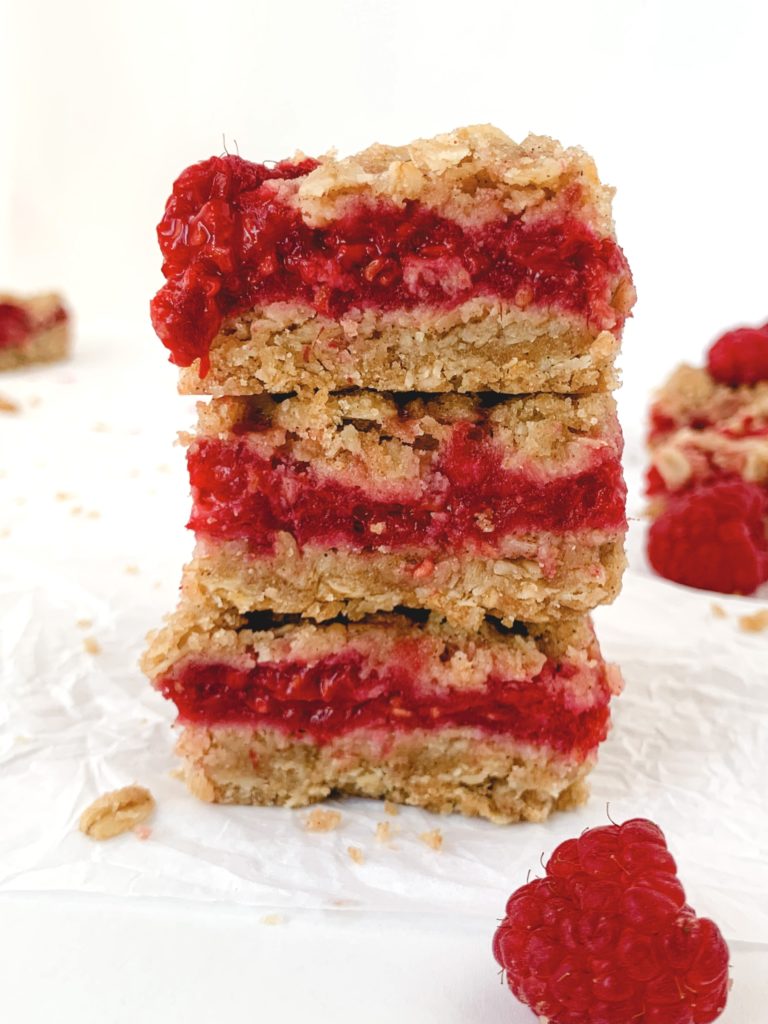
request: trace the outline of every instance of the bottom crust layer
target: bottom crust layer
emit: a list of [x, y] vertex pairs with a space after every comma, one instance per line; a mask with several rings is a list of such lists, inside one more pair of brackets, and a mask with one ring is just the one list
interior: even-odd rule
[[39, 332], [19, 346], [0, 349], [0, 371], [12, 369], [31, 364], [53, 362], [65, 358], [69, 351], [69, 328], [67, 323], [62, 323]]
[[468, 729], [445, 729], [437, 733], [420, 730], [385, 736], [362, 731], [350, 733], [324, 744], [291, 737], [273, 728], [186, 726], [176, 749], [184, 759], [184, 776], [191, 793], [208, 802], [303, 807], [337, 793], [383, 799], [432, 811], [482, 817], [501, 824], [523, 821], [542, 822], [554, 810], [569, 810], [584, 803], [589, 792], [584, 780], [594, 762], [594, 757], [575, 763], [547, 752]]

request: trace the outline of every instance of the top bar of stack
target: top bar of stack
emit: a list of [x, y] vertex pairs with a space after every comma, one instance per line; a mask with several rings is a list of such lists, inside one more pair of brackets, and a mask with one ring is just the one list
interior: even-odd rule
[[166, 283], [152, 302], [153, 325], [181, 371], [180, 390], [185, 393], [243, 395], [313, 389], [370, 388], [381, 391], [537, 393], [581, 394], [610, 390], [617, 384], [613, 365], [623, 325], [636, 297], [627, 263], [615, 239], [611, 214], [612, 189], [600, 184], [593, 162], [580, 148], [564, 148], [549, 138], [530, 136], [520, 145], [490, 126], [476, 126], [401, 147], [376, 145], [353, 157], [294, 158], [267, 168], [233, 156], [215, 157], [187, 169], [176, 182], [158, 231]]

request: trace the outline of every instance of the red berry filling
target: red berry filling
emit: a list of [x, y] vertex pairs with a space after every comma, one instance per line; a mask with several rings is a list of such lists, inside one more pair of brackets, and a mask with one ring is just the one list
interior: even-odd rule
[[68, 317], [65, 309], [59, 305], [52, 313], [42, 319], [33, 319], [25, 307], [14, 303], [0, 303], [0, 351], [4, 348], [16, 348], [25, 344], [31, 337], [33, 333], [49, 329], [60, 323], [64, 322]]
[[493, 552], [505, 536], [524, 531], [623, 530], [625, 526], [625, 486], [617, 453], [607, 448], [598, 450], [588, 468], [574, 474], [539, 479], [531, 469], [503, 469], [504, 449], [474, 423], [465, 421], [455, 425], [450, 439], [419, 484], [417, 496], [410, 491], [401, 500], [376, 498], [362, 488], [317, 473], [312, 465], [276, 451], [270, 459], [256, 453], [245, 438], [236, 440], [200, 439], [189, 451], [188, 462], [195, 505], [189, 525], [196, 533], [224, 540], [245, 538], [253, 552], [271, 551], [278, 531], [290, 532], [300, 546], [310, 543], [344, 547], [358, 551], [380, 548], [428, 547], [443, 552], [457, 548]]
[[23, 344], [30, 334], [32, 329], [31, 320], [25, 309], [20, 306], [10, 303], [0, 303], [0, 349], [17, 347]]
[[663, 512], [651, 525], [648, 536], [648, 558], [655, 571], [668, 579], [693, 587], [725, 593], [751, 594], [768, 579], [768, 492], [759, 486], [734, 478], [696, 487], [669, 498]]
[[708, 369], [711, 376], [717, 380], [730, 386], [753, 385], [761, 381], [768, 381], [768, 325], [758, 328], [740, 328], [726, 333], [711, 346], [708, 355]]
[[[283, 197], [274, 180], [300, 178], [318, 165], [312, 160], [270, 168], [227, 155], [191, 166], [177, 179], [157, 231], [167, 282], [151, 303], [153, 326], [177, 365], [188, 366], [199, 356], [204, 376], [210, 344], [224, 319], [257, 305], [277, 301], [301, 302], [334, 319], [352, 308], [411, 309], [421, 304], [450, 309], [475, 296], [493, 296], [582, 315], [600, 330], [620, 327], [625, 316], [611, 304], [620, 282], [631, 279], [625, 257], [613, 239], [598, 237], [574, 212], [533, 221], [514, 214], [476, 228], [465, 227], [412, 200], [400, 206], [384, 200], [359, 203], [327, 228], [312, 228], [305, 223], [299, 210]], [[578, 188], [568, 198], [574, 211], [579, 201]]]
[[729, 951], [721, 932], [711, 920], [697, 917], [687, 903], [662, 831], [648, 820], [639, 819], [586, 831], [580, 838], [567, 840], [555, 849], [547, 864], [545, 876], [523, 886], [508, 899], [505, 918], [494, 935], [493, 952], [514, 995], [551, 1024], [709, 1024], [721, 1014], [727, 1000]]
[[175, 702], [181, 721], [212, 725], [245, 724], [274, 727], [295, 735], [306, 734], [321, 743], [352, 729], [434, 729], [449, 726], [466, 726], [536, 744], [544, 744], [559, 752], [585, 756], [605, 738], [608, 729], [610, 688], [603, 670], [594, 671], [594, 695], [590, 707], [570, 697], [567, 680], [580, 671], [575, 666], [548, 661], [538, 676], [527, 680], [488, 678], [483, 687], [437, 689], [422, 685], [418, 672], [404, 659], [379, 668], [371, 666], [359, 651], [349, 650], [313, 662], [264, 662], [247, 667], [215, 661], [189, 660], [157, 683], [164, 696]]

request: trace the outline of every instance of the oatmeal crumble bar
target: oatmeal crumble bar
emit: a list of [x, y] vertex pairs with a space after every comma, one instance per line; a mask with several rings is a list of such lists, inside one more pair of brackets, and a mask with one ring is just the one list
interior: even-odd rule
[[6, 294], [0, 294], [0, 371], [35, 363], [57, 361], [68, 355], [70, 345], [69, 316], [59, 296], [52, 293], [23, 298]]
[[176, 181], [158, 230], [166, 283], [152, 302], [153, 325], [181, 372], [181, 391], [222, 395], [354, 387], [428, 391], [585, 392], [610, 389], [614, 385], [613, 358], [635, 295], [627, 262], [615, 239], [611, 211], [612, 190], [599, 182], [593, 161], [582, 150], [534, 135], [517, 144], [494, 127], [480, 124], [400, 147], [376, 145], [352, 157], [295, 158], [270, 167], [233, 156], [215, 157], [186, 169]]
[[585, 791], [582, 783], [608, 730], [610, 698], [621, 689], [617, 672], [602, 660], [590, 623], [585, 619], [543, 628], [518, 623], [511, 630], [489, 620], [470, 633], [424, 613], [404, 612], [376, 615], [355, 623], [343, 619], [321, 625], [296, 617], [239, 613], [184, 603], [152, 639], [143, 666], [157, 688], [176, 704], [182, 731], [178, 746], [191, 790], [206, 801], [304, 806], [336, 792], [382, 798], [441, 811], [455, 810], [501, 821], [544, 819], [552, 809], [580, 801]]
[[267, 396], [216, 399], [201, 407], [197, 435], [186, 438], [194, 504], [190, 524], [197, 537], [196, 555], [186, 574], [187, 593], [205, 593], [242, 611], [265, 609], [326, 619], [342, 611], [357, 615], [402, 605], [429, 608], [464, 622], [480, 621], [485, 611], [506, 619], [542, 620], [561, 613], [580, 614], [615, 595], [624, 563], [625, 491], [620, 462], [622, 440], [611, 396], [405, 396], [360, 391], [338, 395], [323, 393], [279, 400]]

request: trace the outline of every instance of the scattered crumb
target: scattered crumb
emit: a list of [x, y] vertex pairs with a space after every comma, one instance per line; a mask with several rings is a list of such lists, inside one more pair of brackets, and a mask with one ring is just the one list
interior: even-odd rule
[[89, 618], [81, 618], [76, 621], [76, 626], [81, 629], [85, 629], [90, 628], [93, 624], [93, 620]]
[[419, 835], [419, 839], [432, 849], [438, 851], [442, 848], [443, 840], [443, 835], [439, 829], [434, 829], [422, 833]]
[[29, 400], [29, 407], [34, 408], [39, 407], [42, 403], [42, 398], [39, 396], [31, 396]]
[[359, 847], [349, 846], [347, 849], [348, 854], [352, 861], [358, 864], [364, 863], [365, 857], [363, 851]]
[[278, 925], [283, 923], [284, 919], [282, 915], [276, 913], [273, 913], [262, 916], [260, 920], [262, 924], [273, 926]]
[[384, 810], [386, 814], [393, 816], [397, 816], [399, 813], [399, 806], [389, 800], [385, 800], [384, 805]]
[[58, 491], [55, 495], [55, 499], [62, 502], [70, 500], [73, 496], [71, 493], [63, 491]]
[[712, 615], [716, 618], [722, 619], [727, 617], [727, 613], [724, 607], [720, 603], [716, 602], [712, 602], [710, 605]]
[[138, 839], [142, 841], [145, 841], [151, 837], [152, 831], [150, 827], [146, 825], [137, 825], [133, 830]]
[[753, 614], [740, 617], [738, 621], [740, 629], [745, 632], [756, 633], [768, 629], [768, 608], [759, 610]]
[[185, 777], [184, 771], [181, 767], [177, 767], [172, 769], [168, 772], [169, 777], [179, 781], [184, 781]]
[[92, 432], [109, 432], [110, 429], [109, 426], [102, 422], [97, 422], [92, 428]]
[[89, 806], [80, 816], [79, 827], [83, 833], [93, 839], [100, 840], [108, 839], [134, 829], [148, 818], [155, 807], [155, 800], [146, 788], [136, 785], [131, 785], [102, 795]]
[[71, 516], [79, 516], [83, 514], [83, 510], [82, 506], [74, 506], [70, 511]]
[[382, 843], [388, 843], [392, 837], [392, 830], [390, 822], [378, 822], [376, 827], [375, 834], [376, 841]]
[[163, 585], [163, 581], [159, 580], [155, 580], [153, 584], [153, 589], [158, 590], [159, 588], [160, 590]]
[[97, 510], [91, 510], [86, 513], [87, 518], [93, 519], [97, 519], [101, 517], [101, 513]]
[[11, 529], [9, 528], [3, 528], [0, 532], [0, 538], [6, 538], [10, 536], [11, 534]]
[[102, 649], [97, 640], [93, 636], [84, 637], [83, 643], [83, 647], [86, 652], [92, 655], [98, 655]]
[[19, 413], [21, 410], [21, 406], [13, 400], [0, 394], [0, 412], [7, 413]]
[[124, 570], [127, 575], [139, 575], [139, 568], [136, 564], [131, 564], [126, 566]]
[[339, 811], [320, 808], [314, 808], [309, 814], [304, 822], [305, 829], [310, 832], [328, 832], [337, 828], [341, 821], [342, 816]]

